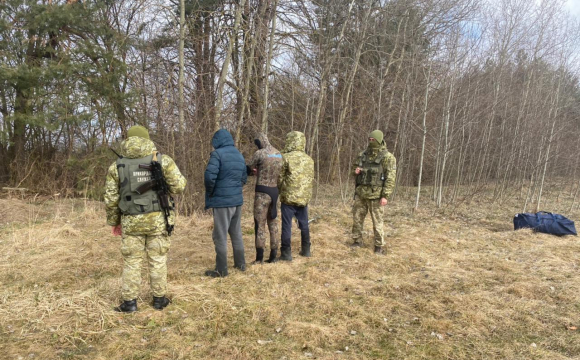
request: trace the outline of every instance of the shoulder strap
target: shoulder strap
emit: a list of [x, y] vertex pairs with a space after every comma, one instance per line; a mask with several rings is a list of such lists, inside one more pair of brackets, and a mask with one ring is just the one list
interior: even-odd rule
[[379, 151], [377, 155], [377, 159], [379, 159], [382, 163], [382, 160], [387, 156], [387, 152], [386, 150], [384, 151]]
[[363, 167], [362, 166], [362, 164], [368, 161], [368, 156], [366, 150], [362, 152], [361, 151], [360, 157], [360, 161], [359, 166]]

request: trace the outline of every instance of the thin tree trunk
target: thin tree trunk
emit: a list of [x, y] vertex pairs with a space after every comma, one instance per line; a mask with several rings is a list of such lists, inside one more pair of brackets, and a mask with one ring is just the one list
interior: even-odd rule
[[544, 185], [545, 178], [548, 165], [551, 147], [554, 137], [554, 132], [556, 123], [558, 118], [559, 102], [562, 74], [560, 74], [556, 90], [555, 99], [551, 108], [550, 112], [553, 116], [552, 124], [550, 133], [547, 145], [546, 153], [539, 190], [538, 198], [536, 206], [536, 212], [540, 210], [542, 196]]
[[[349, 22], [345, 19], [338, 39], [337, 48], [334, 54], [330, 55], [330, 49], [328, 49], [329, 45], [327, 43], [327, 48], [325, 51], [325, 59], [326, 61], [321, 74], [320, 90], [314, 118], [313, 121], [313, 129], [312, 134], [308, 148], [308, 153], [313, 154], [314, 143], [318, 141], [318, 126], [319, 124], [323, 106], [326, 100], [327, 83], [330, 72], [336, 58], [340, 52], [339, 48], [343, 40], [346, 27]], [[355, 3], [355, 0], [352, 0], [349, 6], [347, 14], [347, 20], [350, 16], [350, 14]]]
[[274, 38], [276, 27], [276, 9], [278, 0], [274, 0], [273, 8], [272, 10], [273, 14], [269, 44], [268, 54], [266, 60], [265, 86], [264, 92], [263, 107], [261, 123], [261, 129], [263, 133], [268, 133], [268, 107], [269, 85], [269, 78], [271, 62], [272, 56], [273, 56]]
[[[179, 128], [181, 135], [181, 139], [184, 139], [185, 126], [184, 121], [184, 50], [185, 28], [185, 0], [180, 0], [180, 24], [179, 47], [179, 78], [178, 82], [179, 94]], [[184, 146], [183, 141], [182, 144]]]
[[[238, 114], [238, 129], [236, 135], [236, 143], [239, 144], [241, 135], [241, 130], [244, 123], [244, 118], [252, 122], [252, 110], [249, 101], [252, 91], [256, 91], [252, 82], [253, 73], [256, 61], [255, 56], [257, 44], [257, 36], [252, 34], [252, 32], [249, 26], [250, 22], [248, 20], [248, 27], [246, 30], [246, 35], [244, 41], [244, 61], [245, 65], [242, 76], [243, 80], [243, 90], [241, 110]], [[259, 6], [258, 18], [263, 18], [265, 15], [266, 6]], [[247, 15], [249, 17], [249, 9], [246, 8]], [[249, 49], [247, 48], [248, 44], [248, 39], [250, 40]], [[254, 28], [258, 22], [254, 21]]]
[[425, 92], [423, 112], [422, 121], [422, 142], [420, 159], [419, 164], [419, 172], [418, 177], [416, 198], [415, 203], [414, 210], [417, 210], [419, 207], [420, 193], [421, 189], [423, 168], [425, 148], [426, 144], [427, 130], [426, 121], [428, 109], [429, 94], [430, 86], [430, 81], [432, 64], [430, 62], [428, 72], [426, 76], [426, 87]]
[[366, 32], [368, 27], [368, 21], [372, 6], [371, 7], [372, 0], [371, 0], [366, 3], [367, 8], [363, 18], [363, 26], [361, 38], [355, 54], [354, 62], [350, 73], [347, 79], [346, 88], [343, 95], [341, 98], [341, 103], [338, 124], [336, 128], [335, 149], [331, 158], [329, 169], [329, 174], [337, 175], [335, 174], [340, 171], [340, 158], [342, 143], [342, 136], [344, 124], [350, 106], [349, 105], [353, 86], [356, 74], [357, 74], [358, 68], [363, 47], [365, 43]]
[[240, 2], [236, 9], [234, 25], [229, 41], [225, 59], [221, 71], [217, 86], [217, 91], [216, 96], [217, 102], [215, 111], [214, 122], [214, 127], [216, 131], [220, 129], [221, 114], [223, 103], [223, 88], [225, 84], [233, 49], [234, 37], [238, 31], [240, 22], [242, 9], [244, 8], [245, 0], [240, 0]]

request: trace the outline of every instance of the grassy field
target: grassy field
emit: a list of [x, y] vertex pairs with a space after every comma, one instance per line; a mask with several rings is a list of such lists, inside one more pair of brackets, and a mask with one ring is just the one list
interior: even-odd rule
[[[521, 208], [521, 201], [500, 205], [474, 199], [458, 207], [437, 210], [428, 206], [412, 214], [412, 199], [401, 197], [389, 205], [384, 216], [389, 254], [382, 256], [372, 254], [371, 225], [367, 218], [365, 248], [350, 250], [350, 205], [321, 195], [311, 207], [313, 258], [299, 257], [299, 235], [296, 227], [293, 242], [293, 262], [252, 266], [244, 273], [233, 269], [230, 249], [230, 276], [222, 279], [205, 278], [202, 273], [214, 265], [211, 216], [207, 214], [179, 218], [169, 254], [168, 295], [174, 302], [162, 312], [152, 309], [148, 281], [143, 281], [137, 314], [118, 314], [112, 308], [120, 302], [121, 257], [119, 237], [113, 237], [105, 223], [103, 204], [95, 202], [0, 198], [0, 359], [410, 359], [580, 359], [580, 243], [577, 237], [557, 237], [512, 229], [512, 216]], [[244, 207], [243, 228], [247, 262], [254, 260], [253, 221], [249, 204]], [[548, 203], [551, 209], [579, 220], [580, 212], [566, 213], [571, 203]]]

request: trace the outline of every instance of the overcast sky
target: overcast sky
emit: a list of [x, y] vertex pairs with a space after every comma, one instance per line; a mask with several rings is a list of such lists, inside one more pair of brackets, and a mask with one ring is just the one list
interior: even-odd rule
[[578, 18], [580, 18], [580, 0], [567, 0], [567, 6], [572, 14], [574, 15]]

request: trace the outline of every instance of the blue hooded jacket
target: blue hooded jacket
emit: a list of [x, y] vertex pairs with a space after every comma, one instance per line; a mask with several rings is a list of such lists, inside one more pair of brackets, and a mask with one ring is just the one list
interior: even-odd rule
[[245, 161], [243, 156], [234, 145], [234, 141], [228, 130], [220, 129], [214, 135], [212, 139], [212, 145], [215, 150], [211, 152], [210, 159], [205, 171], [204, 177], [205, 189], [205, 209], [242, 206], [243, 202], [242, 187], [247, 181], [247, 175]]

